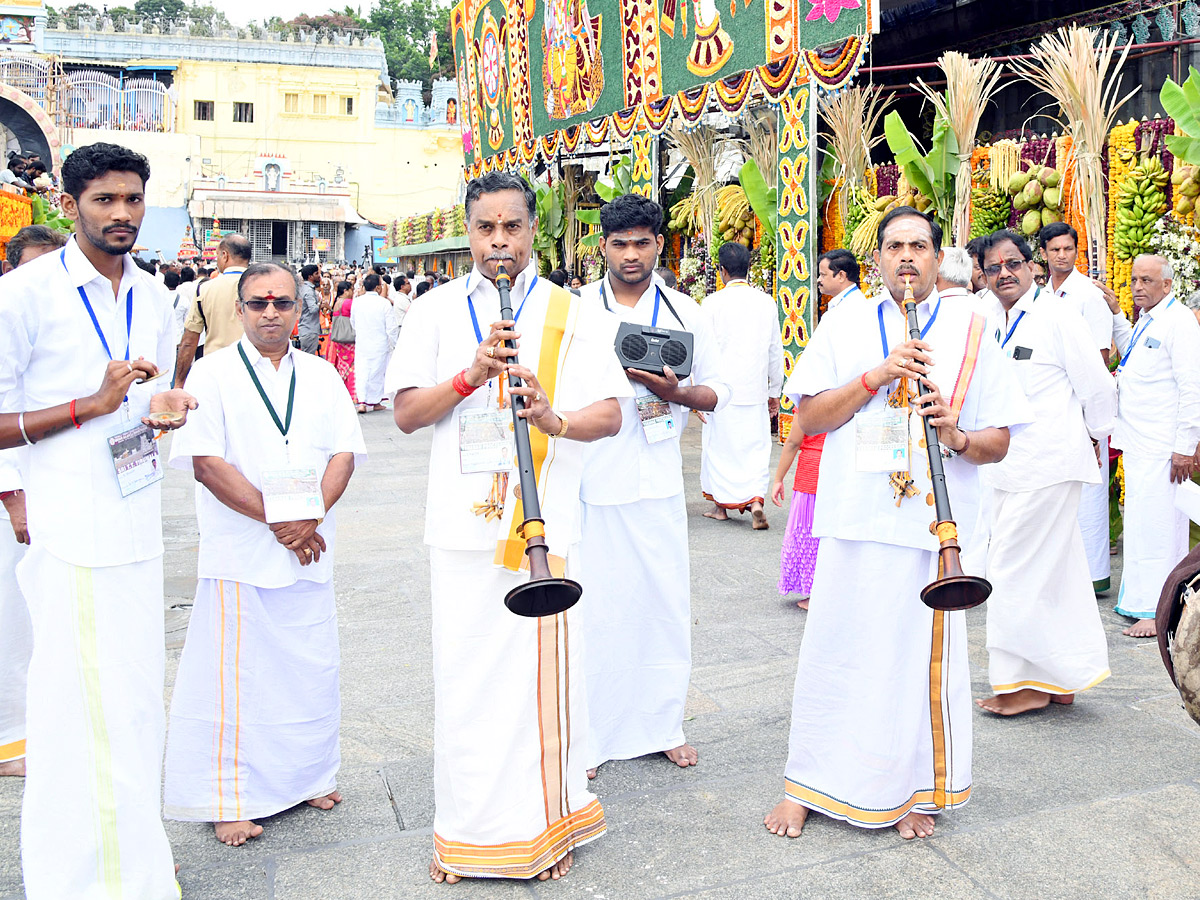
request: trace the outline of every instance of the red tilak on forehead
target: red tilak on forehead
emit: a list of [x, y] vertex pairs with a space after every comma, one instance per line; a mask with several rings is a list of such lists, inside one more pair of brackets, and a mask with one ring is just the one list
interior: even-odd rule
[[275, 297], [272, 292], [268, 291], [264, 296], [264, 299], [269, 300], [273, 300], [276, 298]]

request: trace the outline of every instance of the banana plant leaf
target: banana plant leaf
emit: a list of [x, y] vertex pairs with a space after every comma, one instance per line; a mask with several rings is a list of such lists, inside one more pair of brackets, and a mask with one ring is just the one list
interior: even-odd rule
[[778, 212], [777, 189], [768, 187], [756, 161], [752, 159], [745, 162], [739, 173], [739, 182], [755, 215], [763, 227], [763, 243], [773, 242], [778, 226]]
[[1195, 67], [1189, 67], [1189, 77], [1180, 85], [1168, 77], [1160, 90], [1160, 101], [1164, 109], [1183, 133], [1182, 135], [1170, 135], [1166, 137], [1167, 146], [1173, 155], [1189, 164], [1200, 164], [1200, 74]]
[[956, 178], [958, 167], [958, 143], [948, 121], [939, 113], [935, 120], [930, 152], [923, 155], [912, 138], [898, 112], [892, 111], [885, 118], [885, 137], [898, 165], [903, 168], [905, 177], [912, 187], [931, 201], [931, 212], [946, 233], [950, 233], [954, 204]]

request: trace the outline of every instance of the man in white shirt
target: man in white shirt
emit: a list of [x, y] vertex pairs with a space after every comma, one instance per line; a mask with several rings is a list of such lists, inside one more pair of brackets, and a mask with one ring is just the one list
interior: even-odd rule
[[393, 308], [386, 296], [387, 286], [378, 275], [372, 272], [363, 279], [363, 294], [355, 298], [351, 310], [351, 322], [355, 332], [355, 381], [361, 411], [386, 409], [383, 403], [385, 375], [392, 346], [392, 324], [394, 320]]
[[[1073, 227], [1065, 223], [1052, 223], [1039, 232], [1039, 243], [1050, 270], [1048, 287], [1053, 294], [1067, 303], [1072, 311], [1084, 319], [1097, 349], [1107, 366], [1113, 341], [1113, 320], [1100, 288], [1088, 277], [1076, 268], [1078, 256], [1078, 234]], [[1099, 593], [1110, 588], [1110, 522], [1108, 437], [1099, 440], [1100, 466], [1100, 482], [1084, 484], [1079, 509], [1079, 521], [1094, 591]]]
[[[14, 449], [0, 451], [0, 520], [9, 521], [12, 533], [0, 523], [0, 673], [0, 776], [21, 776], [25, 775], [27, 673], [32, 649], [32, 631], [27, 605], [17, 582], [15, 568], [22, 558], [29, 540], [26, 517], [25, 498], [19, 467], [19, 452]], [[5, 271], [9, 272], [41, 256], [62, 248], [67, 239], [62, 233], [43, 225], [29, 225], [19, 230], [6, 245]], [[20, 410], [19, 398], [5, 397], [5, 405]]]
[[[876, 258], [885, 286], [877, 299], [846, 302], [820, 321], [784, 390], [796, 404], [796, 423], [807, 434], [828, 432], [822, 456], [813, 534], [822, 539], [796, 677], [784, 798], [763, 820], [773, 834], [799, 837], [810, 808], [863, 828], [895, 827], [905, 839], [932, 835], [935, 814], [967, 802], [971, 789], [971, 711], [965, 613], [935, 611], [921, 603], [920, 591], [938, 576], [939, 542], [931, 532], [935, 511], [921, 416], [931, 419], [943, 447], [957, 455], [945, 460], [945, 471], [999, 461], [1008, 450], [1008, 427], [1026, 420], [1027, 404], [981, 318], [960, 304], [941, 302], [935, 288], [942, 231], [930, 216], [903, 206], [881, 220]], [[922, 339], [910, 340], [902, 305], [906, 279], [911, 279]], [[931, 392], [918, 398], [916, 377], [926, 379]], [[880, 436], [895, 434], [879, 452]]]
[[[551, 572], [560, 576], [576, 565], [584, 443], [616, 434], [622, 422], [618, 399], [632, 393], [613, 352], [614, 328], [604, 315], [538, 276], [531, 249], [536, 226], [536, 194], [518, 174], [496, 171], [468, 183], [465, 204], [473, 270], [411, 306], [387, 378], [387, 391], [395, 391], [394, 418], [402, 432], [433, 426], [425, 538], [430, 547], [433, 631], [435, 848], [429, 874], [435, 882], [454, 882], [463, 877], [561, 878], [573, 863], [573, 849], [601, 835], [606, 828], [601, 804], [588, 790], [582, 749], [587, 746], [587, 719], [574, 610], [534, 619], [513, 615], [503, 604], [507, 592], [527, 583], [523, 507], [506, 439], [514, 416], [505, 405], [513, 394], [523, 398], [516, 415], [527, 423]], [[510, 273], [513, 319], [502, 320], [497, 278], [500, 265]], [[520, 339], [520, 365], [511, 361], [516, 352], [502, 342]], [[522, 381], [516, 388], [501, 380], [507, 373]]]
[[987, 606], [987, 643], [992, 697], [976, 701], [984, 710], [1006, 716], [1073, 702], [1075, 693], [1091, 688], [1109, 676], [1107, 641], [1092, 590], [1077, 516], [1082, 486], [1100, 481], [1097, 442], [1111, 431], [1116, 412], [1116, 389], [1081, 317], [1034, 282], [1029, 244], [1014, 232], [998, 231], [984, 245], [984, 271], [998, 303], [992, 320], [999, 325], [1000, 345], [1033, 410], [1033, 423], [1013, 433], [1006, 458], [981, 472], [990, 493], [986, 503], [989, 536], [986, 575], [994, 587]]
[[731, 392], [729, 402], [720, 412], [708, 413], [703, 424], [701, 479], [702, 493], [714, 504], [703, 516], [720, 521], [728, 520], [727, 510], [750, 511], [754, 530], [766, 530], [769, 526], [762, 508], [769, 488], [771, 444], [770, 419], [779, 412], [779, 395], [783, 380], [783, 354], [777, 307], [772, 297], [748, 285], [749, 251], [740, 243], [728, 242], [719, 249], [719, 261], [724, 288], [703, 301], [721, 354], [720, 371]]
[[971, 290], [973, 268], [977, 263], [966, 248], [948, 247], [943, 249], [943, 257], [939, 267], [936, 286], [940, 297], [961, 302], [968, 308], [986, 317], [992, 313], [992, 309]]
[[1188, 550], [1188, 519], [1174, 503], [1177, 485], [1189, 479], [1195, 470], [1200, 434], [1200, 326], [1190, 310], [1172, 295], [1173, 271], [1169, 262], [1160, 256], [1142, 255], [1134, 260], [1131, 277], [1132, 298], [1141, 313], [1134, 328], [1123, 316], [1113, 316], [1116, 344], [1122, 358], [1118, 371], [1118, 415], [1111, 442], [1123, 452], [1125, 478], [1124, 541], [1124, 569], [1115, 612], [1139, 620], [1122, 633], [1132, 637], [1150, 637], [1156, 634], [1154, 618], [1158, 599], [1167, 576]]
[[[170, 465], [193, 472], [198, 485], [199, 583], [172, 699], [164, 794], [166, 816], [178, 820], [214, 822], [217, 840], [236, 847], [263, 832], [255, 821], [305, 802], [327, 811], [342, 799], [335, 786], [339, 762], [338, 636], [333, 581], [336, 528], [335, 507], [365, 449], [360, 427], [342, 381], [329, 362], [291, 346], [290, 337], [300, 315], [297, 278], [290, 269], [274, 263], [254, 263], [241, 276], [239, 310], [245, 333], [237, 344], [202, 358], [193, 368], [187, 384], [200, 405], [173, 442]], [[230, 704], [230, 697], [254, 698], [253, 703]]]
[[973, 239], [968, 242], [966, 248], [972, 260], [971, 288], [985, 308], [991, 308], [997, 301], [987, 285], [987, 280], [982, 271], [982, 250], [987, 240], [987, 236], [985, 235]]
[[653, 270], [663, 244], [661, 206], [637, 193], [616, 198], [601, 209], [601, 247], [609, 269], [605, 278], [582, 289], [584, 303], [611, 320], [689, 331], [693, 336], [693, 357], [690, 378], [681, 384], [668, 368], [660, 374], [626, 370], [636, 396], [621, 399], [622, 427], [617, 437], [587, 445], [584, 455], [582, 531], [580, 578], [587, 599], [582, 605], [590, 752], [587, 764], [590, 776], [604, 762], [661, 752], [682, 768], [696, 764], [699, 753], [684, 740], [683, 723], [691, 666], [690, 567], [680, 440], [690, 409], [719, 410], [729, 398], [729, 389], [720, 379], [719, 350], [706, 307], [663, 285]]
[[831, 298], [827, 306], [827, 311], [834, 309], [850, 295], [861, 294], [860, 285], [860, 267], [857, 259], [851, 251], [843, 248], [836, 248], [821, 255], [818, 262], [817, 285], [819, 293]]
[[129, 256], [145, 212], [144, 186], [150, 172], [146, 159], [122, 146], [98, 143], [76, 149], [63, 164], [63, 211], [76, 221], [75, 236], [58, 252], [47, 254], [0, 279], [0, 447], [20, 447], [31, 544], [17, 570], [23, 596], [39, 598], [30, 608], [34, 638], [27, 699], [27, 773], [22, 814], [22, 863], [28, 900], [121, 896], [150, 900], [174, 900], [178, 895], [170, 849], [161, 821], [160, 782], [163, 741], [164, 610], [162, 580], [161, 469], [151, 429], [181, 423], [196, 402], [183, 391], [167, 391], [175, 347], [172, 311], [161, 287]]

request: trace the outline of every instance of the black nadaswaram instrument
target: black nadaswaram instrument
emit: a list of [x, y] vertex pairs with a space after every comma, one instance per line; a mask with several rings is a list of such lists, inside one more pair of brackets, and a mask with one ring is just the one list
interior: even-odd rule
[[[529, 558], [530, 580], [510, 591], [505, 598], [505, 605], [513, 613], [527, 617], [551, 616], [564, 612], [576, 604], [582, 595], [582, 587], [573, 580], [553, 576], [549, 567], [544, 522], [541, 513], [531, 446], [528, 421], [517, 414], [526, 407], [524, 396], [510, 393], [520, 486], [520, 494], [525, 518], [518, 532], [526, 541], [526, 554]], [[498, 264], [495, 283], [500, 295], [502, 320], [513, 320], [513, 313], [510, 292], [511, 280], [505, 267]], [[509, 388], [522, 386], [522, 381], [509, 372]], [[515, 341], [507, 340], [504, 346], [516, 350]], [[510, 363], [517, 364], [516, 355], [507, 358]]]
[[[957, 540], [957, 530], [952, 514], [936, 427], [931, 424], [930, 417], [924, 416], [923, 421], [937, 520], [931, 529], [939, 541], [940, 577], [922, 590], [921, 599], [931, 609], [945, 611], [965, 610], [982, 604], [992, 592], [992, 585], [984, 578], [965, 574], [961, 568], [960, 549]], [[907, 323], [911, 340], [920, 340], [921, 333], [917, 318], [916, 304], [910, 279], [906, 276], [904, 301]], [[918, 377], [917, 382], [919, 394], [924, 395], [930, 391]]]

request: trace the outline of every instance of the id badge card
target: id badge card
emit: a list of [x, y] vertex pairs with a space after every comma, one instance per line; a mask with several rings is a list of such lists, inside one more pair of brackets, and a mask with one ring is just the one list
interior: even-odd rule
[[481, 408], [460, 411], [458, 420], [460, 465], [461, 474], [508, 472], [512, 469], [515, 452], [511, 409]]
[[652, 393], [637, 397], [636, 404], [639, 417], [647, 442], [652, 444], [676, 437], [678, 433], [670, 403]]
[[262, 470], [261, 492], [263, 497], [265, 517], [268, 524], [323, 518], [325, 512], [318, 471], [313, 465]]
[[860, 412], [854, 415], [856, 467], [859, 472], [892, 472], [909, 470], [909, 435], [908, 408], [883, 407], [879, 409]]
[[165, 472], [160, 460], [153, 430], [140, 422], [126, 421], [107, 437], [107, 446], [112, 459], [118, 484], [122, 497], [127, 497], [163, 479]]

